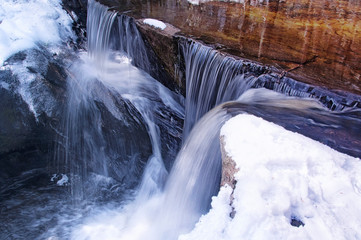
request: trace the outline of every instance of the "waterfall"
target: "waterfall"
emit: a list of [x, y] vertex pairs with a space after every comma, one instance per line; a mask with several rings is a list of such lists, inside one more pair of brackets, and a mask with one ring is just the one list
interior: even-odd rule
[[[97, 2], [90, 0], [88, 6], [88, 54], [81, 54], [79, 61], [72, 66], [68, 80], [68, 97], [62, 121], [56, 146], [55, 157], [56, 172], [69, 174], [72, 196], [78, 201], [95, 196], [89, 196], [89, 184], [95, 184], [91, 188], [97, 189], [97, 184], [90, 180], [94, 174], [114, 179], [120, 182], [124, 188], [133, 188], [140, 184], [141, 175], [145, 179], [141, 185], [142, 193], [147, 196], [159, 191], [164, 184], [167, 173], [166, 167], [169, 169], [179, 148], [181, 127], [183, 115], [182, 97], [167, 89], [147, 74], [132, 65], [139, 61], [149, 66], [145, 58], [138, 59], [138, 56], [147, 56], [146, 50], [134, 25], [129, 19], [116, 14]], [[161, 142], [162, 138], [169, 142], [164, 146]], [[118, 30], [127, 36], [118, 37]]]
[[204, 116], [198, 121], [189, 135], [178, 155], [167, 182], [164, 194], [164, 202], [160, 211], [160, 223], [161, 227], [158, 239], [177, 239], [178, 235], [190, 231], [201, 215], [206, 213], [210, 207], [211, 197], [217, 194], [220, 186], [221, 172], [221, 157], [219, 135], [220, 129], [223, 125], [231, 116], [221, 108], [216, 108]]
[[120, 39], [118, 48], [122, 51], [126, 52], [128, 56], [132, 59], [133, 65], [140, 68], [149, 73], [151, 73], [151, 66], [149, 56], [143, 40], [135, 24], [133, 19], [125, 15], [121, 15], [117, 17], [118, 25], [118, 29], [119, 35], [116, 37]]
[[[258, 115], [263, 113], [253, 109], [252, 104], [247, 105], [228, 101], [239, 99], [243, 93], [260, 83], [264, 79], [273, 78], [273, 75], [268, 73], [268, 69], [253, 63], [235, 59], [221, 54], [196, 42], [188, 41], [181, 42], [180, 46], [185, 61], [187, 91], [184, 112], [179, 100], [152, 78], [134, 66], [150, 71], [151, 66], [145, 46], [133, 20], [128, 17], [122, 15], [116, 17], [110, 31], [110, 40], [103, 41], [109, 43], [109, 54], [112, 64], [108, 65], [110, 71], [103, 71], [98, 77], [105, 86], [118, 94], [130, 104], [139, 114], [148, 134], [151, 147], [151, 154], [142, 163], [146, 162], [135, 200], [120, 211], [112, 214], [116, 217], [110, 220], [110, 226], [98, 225], [103, 219], [93, 222], [74, 231], [73, 236], [77, 239], [97, 239], [99, 226], [104, 231], [112, 231], [111, 237], [117, 239], [146, 239], [157, 240], [164, 239], [171, 240], [176, 239], [181, 234], [189, 232], [202, 214], [209, 210], [211, 199], [219, 189], [221, 169], [221, 158], [219, 138], [219, 131], [226, 120], [250, 107], [251, 111], [255, 111]], [[182, 148], [177, 155], [173, 166], [168, 174], [165, 165], [163, 146], [161, 139], [162, 126], [167, 126], [166, 131], [173, 131], [176, 135], [182, 131], [169, 127], [173, 124], [156, 114], [173, 111], [173, 116], [184, 117], [183, 140]], [[128, 71], [125, 78], [119, 81], [119, 74], [126, 74], [116, 67], [124, 68]], [[90, 229], [95, 231], [86, 232]]]
[[191, 41], [181, 42], [181, 48], [184, 56], [186, 68], [186, 113], [184, 131], [184, 140], [193, 126], [204, 114], [214, 107], [224, 102], [237, 99], [241, 94], [251, 87], [257, 79], [258, 76], [264, 73], [266, 69], [254, 64], [222, 55], [216, 51], [199, 43]]
[[[113, 94], [117, 94], [140, 115], [138, 121], [143, 123], [149, 138], [151, 150], [147, 158], [141, 161], [145, 166], [138, 169], [144, 169], [134, 202], [125, 207], [124, 211], [115, 214], [117, 219], [121, 219], [121, 225], [111, 237], [122, 239], [166, 239], [171, 240], [191, 230], [201, 215], [209, 210], [211, 199], [219, 189], [221, 169], [221, 160], [219, 132], [225, 121], [236, 114], [250, 110], [259, 115], [264, 114], [253, 108], [252, 104], [244, 99], [251, 99], [248, 94], [239, 100], [245, 103], [225, 102], [239, 99], [250, 88], [259, 87], [268, 80], [276, 77], [268, 69], [253, 63], [225, 56], [210, 48], [193, 41], [181, 41], [180, 46], [185, 61], [186, 79], [186, 98], [184, 111], [177, 97], [151, 77], [135, 67], [151, 72], [151, 65], [147, 50], [132, 18], [122, 15], [114, 17], [113, 13], [96, 2], [88, 5], [102, 12], [98, 22], [106, 22], [106, 29], [92, 29], [90, 33], [105, 32], [105, 39], [89, 36], [96, 41], [88, 47], [96, 46], [102, 56], [106, 53], [107, 58], [99, 58], [107, 63], [100, 74], [96, 75], [99, 81], [98, 85], [102, 85]], [[161, 140], [163, 126], [167, 126], [166, 131], [173, 131], [172, 135], [181, 134], [181, 129], [171, 127], [172, 123], [158, 116], [171, 111], [173, 115], [184, 119], [182, 148], [173, 160], [165, 161], [164, 146]], [[78, 239], [96, 238], [96, 233], [85, 233], [81, 228], [73, 233]], [[174, 164], [169, 174], [164, 163], [174, 160]], [[289, 94], [307, 96], [307, 93], [294, 91]], [[96, 50], [89, 49], [91, 58], [96, 58]], [[287, 91], [287, 87], [277, 87], [278, 91]], [[120, 80], [118, 75], [125, 75], [124, 68], [128, 73]], [[115, 109], [108, 102], [106, 109]], [[97, 27], [101, 24], [88, 20]], [[274, 120], [271, 116], [265, 115], [265, 117]], [[264, 112], [269, 111], [266, 106]], [[93, 119], [98, 119], [95, 114]], [[102, 174], [108, 174], [104, 170]], [[109, 165], [106, 161], [105, 166]]]
[[117, 13], [113, 11], [108, 11], [108, 8], [95, 1], [88, 1], [88, 8], [87, 12], [88, 16], [87, 19], [87, 38], [88, 54], [94, 59], [96, 59], [98, 65], [102, 66], [106, 61], [109, 56], [110, 46], [110, 36], [112, 27], [116, 17]]
[[[187, 82], [187, 100], [160, 84], [155, 76], [160, 63], [155, 63], [153, 54], [137, 29], [137, 22], [133, 19], [115, 12], [93, 0], [89, 0], [87, 25], [88, 37], [87, 51], [70, 54], [54, 54], [41, 48], [14, 55], [12, 60], [30, 72], [35, 71], [33, 65], [43, 69], [35, 74], [33, 91], [37, 91], [33, 102], [42, 108], [57, 111], [53, 118], [45, 116], [46, 111], [39, 111], [39, 120], [31, 131], [15, 142], [14, 146], [33, 139], [40, 142], [33, 148], [15, 150], [1, 155], [7, 157], [1, 164], [9, 169], [37, 161], [42, 154], [32, 152], [48, 148], [37, 148], [43, 142], [32, 137], [50, 133], [45, 142], [54, 141], [53, 161], [49, 165], [49, 172], [54, 174], [52, 179], [40, 165], [34, 164], [31, 170], [15, 177], [1, 176], [7, 180], [0, 192], [1, 222], [0, 238], [27, 239], [125, 239], [176, 240], [180, 235], [190, 232], [203, 214], [207, 214], [212, 198], [219, 190], [222, 164], [220, 150], [219, 131], [225, 121], [240, 113], [252, 114], [314, 139], [353, 156], [361, 157], [361, 143], [359, 135], [361, 127], [361, 117], [359, 97], [334, 93], [284, 77], [254, 63], [232, 58], [193, 41], [181, 37], [179, 59], [184, 59]], [[5, 103], [11, 103], [4, 113], [6, 127], [24, 108], [19, 104], [11, 104], [19, 98], [10, 95], [22, 79], [4, 66], [2, 73], [7, 75], [2, 84], [2, 92], [6, 93]], [[27, 114], [13, 124], [15, 138], [28, 128], [17, 128], [18, 122], [31, 123]], [[288, 97], [274, 92], [280, 92], [286, 95], [314, 98], [310, 100]], [[71, 66], [52, 64], [57, 61], [72, 62]], [[21, 106], [14, 112], [11, 106]], [[37, 131], [43, 128], [42, 124], [47, 125], [44, 131]], [[57, 14], [50, 14], [52, 18], [57, 18]], [[228, 208], [228, 199], [223, 199]], [[62, 92], [52, 94], [47, 91]], [[71, 59], [62, 59], [65, 55]]]

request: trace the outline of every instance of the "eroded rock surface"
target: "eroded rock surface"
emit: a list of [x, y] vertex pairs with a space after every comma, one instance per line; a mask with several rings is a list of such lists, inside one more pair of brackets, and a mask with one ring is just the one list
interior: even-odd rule
[[[173, 25], [181, 30], [179, 34], [203, 41], [224, 52], [240, 57], [256, 61], [271, 67], [281, 75], [285, 75], [304, 82], [332, 89], [361, 94], [361, 69], [358, 64], [361, 58], [360, 32], [361, 20], [359, 16], [361, 6], [359, 2], [350, 0], [324, 1], [320, 2], [304, 0], [299, 1], [293, 0], [284, 1], [280, 0], [259, 2], [247, 1], [244, 4], [218, 1], [202, 3], [198, 5], [191, 5], [185, 0], [178, 1], [168, 0], [143, 2], [138, 0], [134, 0], [125, 2], [116, 0], [102, 0], [101, 2], [119, 11], [137, 19], [148, 18], [154, 18]], [[164, 45], [164, 53], [170, 53]]]

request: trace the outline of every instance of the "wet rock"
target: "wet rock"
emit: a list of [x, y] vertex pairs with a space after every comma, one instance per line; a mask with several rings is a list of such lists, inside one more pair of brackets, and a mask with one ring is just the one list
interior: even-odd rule
[[8, 178], [14, 177], [22, 173], [31, 169], [44, 168], [47, 166], [47, 161], [51, 155], [50, 153], [52, 149], [52, 137], [54, 133], [48, 124], [49, 117], [45, 116], [40, 116], [37, 120], [26, 104], [19, 95], [10, 91], [0, 88], [0, 100], [1, 104], [0, 121], [0, 182]]
[[164, 107], [155, 112], [155, 122], [159, 127], [161, 142], [162, 142], [161, 147], [161, 152], [164, 164], [167, 170], [170, 171], [171, 168], [182, 145], [183, 116], [181, 116], [168, 107]]
[[78, 36], [76, 44], [76, 45], [73, 47], [78, 48], [85, 43], [86, 37], [86, 33], [85, 28], [86, 30], [87, 14], [87, 0], [62, 0], [63, 8], [67, 11], [68, 15], [72, 18], [73, 22], [73, 27], [72, 25], [73, 30], [77, 35]]
[[[129, 101], [126, 101], [119, 97], [115, 98], [116, 107], [122, 115], [122, 119], [116, 118], [112, 114], [102, 102], [96, 102], [96, 105], [101, 114], [101, 126], [105, 142], [105, 150], [106, 154], [109, 158], [108, 169], [109, 176], [121, 182], [129, 187], [135, 187], [139, 182], [148, 159], [152, 152], [151, 144], [144, 121], [141, 115]], [[97, 172], [97, 169], [90, 169], [94, 172]]]
[[181, 30], [168, 23], [165, 23], [166, 27], [165, 29], [156, 28], [144, 23], [144, 19], [140, 19], [136, 21], [139, 30], [142, 34], [147, 44], [154, 52], [158, 59], [161, 64], [172, 79], [171, 82], [162, 80], [162, 78], [156, 78], [167, 86], [174, 91], [180, 92], [185, 96], [185, 82], [184, 61], [182, 61], [178, 46], [178, 38], [176, 34]]
[[[51, 54], [45, 50], [41, 49], [32, 49], [15, 54], [7, 60], [7, 64], [0, 72], [0, 102], [1, 106], [0, 119], [0, 181], [17, 176], [32, 169], [45, 169], [52, 156], [54, 136], [57, 134], [54, 128], [63, 111], [63, 105], [65, 97], [66, 79], [66, 74], [64, 69], [64, 65], [61, 61], [55, 60]], [[26, 78], [29, 82], [24, 82], [22, 78]]]

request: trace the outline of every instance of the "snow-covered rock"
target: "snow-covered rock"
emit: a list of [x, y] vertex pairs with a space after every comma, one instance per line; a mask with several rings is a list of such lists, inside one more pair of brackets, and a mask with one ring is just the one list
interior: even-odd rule
[[[227, 185], [222, 187], [217, 197], [213, 197], [212, 208], [209, 213], [202, 217], [192, 232], [179, 238], [181, 240], [205, 239], [209, 240], [234, 239], [361, 239], [361, 178], [361, 163], [359, 159], [338, 152], [320, 143], [296, 133], [290, 132], [279, 126], [252, 115], [242, 114], [231, 119], [222, 127], [221, 134], [225, 143], [224, 148], [228, 157], [234, 160], [236, 167], [240, 170], [234, 175], [236, 183], [234, 190]], [[235, 212], [234, 217], [229, 217]]]
[[143, 23], [147, 24], [156, 28], [158, 28], [162, 30], [164, 30], [166, 28], [166, 24], [163, 22], [159, 20], [148, 18], [146, 19], [144, 19]]

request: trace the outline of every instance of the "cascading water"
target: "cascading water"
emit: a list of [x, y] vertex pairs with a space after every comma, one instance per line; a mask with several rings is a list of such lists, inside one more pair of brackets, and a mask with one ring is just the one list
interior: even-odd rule
[[[215, 195], [219, 188], [221, 168], [221, 158], [219, 138], [219, 131], [224, 122], [236, 114], [246, 111], [247, 104], [240, 106], [237, 102], [224, 104], [206, 114], [212, 108], [227, 101], [237, 99], [248, 89], [254, 85], [260, 75], [264, 74], [265, 70], [257, 65], [222, 56], [212, 50], [197, 43], [184, 43], [182, 47], [186, 65], [187, 92], [183, 146], [176, 159], [163, 189], [166, 173], [162, 166], [161, 157], [156, 147], [158, 134], [150, 134], [153, 145], [153, 154], [148, 162], [136, 199], [121, 210], [111, 211], [105, 221], [103, 214], [98, 216], [94, 220], [79, 227], [73, 233], [73, 237], [77, 239], [98, 239], [103, 232], [109, 232], [108, 239], [150, 239], [154, 240], [167, 239], [177, 239], [180, 234], [189, 232], [202, 214], [206, 213], [210, 206], [211, 197]], [[118, 85], [117, 90], [126, 98], [130, 100], [142, 115], [147, 124], [147, 128], [150, 133], [155, 133], [160, 130], [153, 123], [153, 117], [146, 110], [150, 105], [129, 96], [129, 92], [122, 93], [126, 87]], [[124, 31], [129, 23], [127, 16], [117, 18], [120, 24], [119, 32], [130, 32]], [[121, 45], [120, 49], [125, 50], [129, 53], [135, 52], [127, 40], [125, 45]], [[150, 93], [154, 88], [150, 85], [143, 85], [145, 92]], [[113, 82], [109, 74], [104, 82]], [[137, 62], [137, 54], [133, 55], [133, 62]], [[255, 114], [261, 114], [256, 109]], [[143, 103], [146, 107], [142, 108]], [[104, 226], [103, 221], [107, 222]]]
[[183, 133], [186, 138], [195, 123], [207, 112], [214, 107], [224, 102], [237, 99], [241, 94], [251, 87], [257, 79], [258, 76], [265, 72], [265, 69], [255, 64], [241, 60], [236, 60], [230, 57], [226, 57], [209, 47], [206, 47], [199, 43], [195, 42], [190, 42], [184, 41], [181, 46], [185, 60], [186, 68], [186, 114], [184, 131]]
[[[72, 194], [69, 201], [65, 190], [69, 188], [52, 184], [47, 193], [42, 186], [35, 192], [28, 191], [32, 204], [22, 202], [23, 192], [14, 195], [14, 202], [7, 195], [7, 200], [0, 202], [10, 205], [19, 201], [23, 208], [11, 214], [3, 207], [2, 213], [8, 214], [10, 220], [19, 213], [24, 220], [15, 221], [15, 226], [27, 230], [26, 237], [36, 239], [132, 239], [171, 240], [191, 231], [201, 215], [206, 213], [210, 207], [211, 198], [219, 189], [221, 166], [219, 131], [225, 121], [237, 114], [247, 112], [278, 123], [293, 131], [297, 131], [330, 145], [334, 144], [342, 150], [360, 157], [358, 134], [361, 127], [358, 110], [334, 114], [324, 110], [314, 101], [276, 97], [261, 90], [247, 90], [252, 87], [261, 87], [263, 78], [275, 76], [265, 74], [266, 70], [260, 66], [220, 55], [209, 48], [193, 42], [181, 43], [186, 66], [187, 96], [184, 110], [182, 97], [173, 93], [140, 69], [152, 71], [152, 64], [142, 39], [133, 20], [126, 16], [120, 16], [95, 1], [90, 0], [88, 6], [88, 53], [80, 53], [80, 59], [68, 70], [66, 106], [57, 133], [54, 161], [51, 171], [63, 174], [58, 185], [66, 183], [65, 176], [69, 176], [69, 183]], [[42, 216], [30, 224], [24, 223], [31, 218], [35, 208]], [[185, 115], [183, 144], [181, 150], [182, 121]], [[10, 237], [17, 238], [21, 233], [17, 232]], [[131, 202], [124, 203], [123, 198]], [[225, 102], [240, 99], [236, 102]], [[3, 236], [11, 231], [6, 230]], [[12, 186], [19, 184], [20, 180]]]
[[[131, 52], [134, 56], [146, 56], [145, 49], [139, 40], [134, 40], [140, 36], [134, 28], [119, 39], [119, 43], [110, 43], [112, 29], [131, 29], [128, 21], [121, 17], [116, 21], [116, 14], [95, 1], [89, 1], [88, 20], [88, 55], [83, 54], [81, 62], [74, 65], [71, 70], [72, 74], [68, 81], [68, 89], [69, 95], [63, 127], [63, 133], [58, 141], [56, 158], [58, 172], [67, 173], [71, 175], [70, 181], [73, 198], [80, 200], [86, 196], [89, 173], [95, 173], [102, 176], [111, 177], [121, 182], [124, 187], [131, 188], [135, 186], [143, 172], [144, 166], [148, 162], [145, 175], [154, 180], [157, 184], [162, 185], [167, 174], [163, 161], [162, 153], [166, 154], [167, 166], [171, 165], [170, 157], [177, 152], [180, 127], [177, 123], [183, 118], [183, 108], [180, 102], [182, 97], [177, 96], [165, 88], [148, 75], [131, 65], [127, 52]], [[171, 141], [165, 148], [161, 144], [161, 135]], [[122, 46], [119, 51], [110, 48], [112, 44]], [[160, 114], [165, 114], [173, 118], [169, 119]], [[148, 189], [143, 191], [153, 192], [157, 190]], [[131, 49], [137, 49], [137, 55]], [[61, 165], [63, 171], [58, 170]]]

